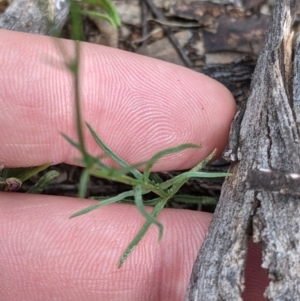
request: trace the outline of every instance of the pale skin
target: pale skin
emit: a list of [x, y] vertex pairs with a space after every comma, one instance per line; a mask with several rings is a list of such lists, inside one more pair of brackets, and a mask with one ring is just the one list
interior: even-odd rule
[[[117, 269], [119, 258], [144, 221], [134, 206], [117, 204], [109, 206], [72, 220], [67, 219], [71, 214], [92, 203], [72, 198], [11, 193], [0, 193], [0, 243], [1, 247], [0, 266], [0, 300], [71, 300], [148, 301], [183, 300], [193, 264], [213, 216], [207, 213], [184, 210], [165, 209], [158, 218], [165, 225], [165, 234], [161, 243], [157, 244], [157, 229], [153, 227], [121, 268]], [[128, 53], [85, 43], [82, 47], [82, 61], [81, 78], [84, 119], [90, 123], [102, 139], [125, 160], [132, 163], [144, 160], [162, 149], [188, 142], [201, 144], [203, 148], [170, 156], [157, 164], [155, 169], [161, 171], [190, 168], [217, 148], [219, 155], [225, 147], [231, 122], [236, 110], [233, 98], [227, 89], [212, 79], [184, 68]], [[52, 38], [0, 30], [0, 102], [1, 106], [0, 127], [0, 146], [1, 162], [6, 166], [28, 166], [39, 165], [49, 162], [56, 164], [63, 162], [71, 164], [78, 154], [58, 133], [63, 132], [75, 139], [71, 75], [63, 67], [56, 47]], [[243, 300], [263, 300], [262, 294], [267, 282], [266, 271], [260, 268], [260, 250], [257, 245], [251, 244], [246, 272], [246, 289]], [[90, 153], [99, 154], [98, 149], [90, 136], [86, 135], [86, 142]], [[71, 54], [72, 44], [65, 42], [65, 46]]]

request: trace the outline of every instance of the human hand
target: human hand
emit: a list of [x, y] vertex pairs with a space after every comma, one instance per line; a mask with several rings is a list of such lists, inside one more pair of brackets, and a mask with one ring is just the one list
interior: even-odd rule
[[[149, 301], [183, 300], [193, 264], [211, 220], [211, 215], [203, 212], [166, 209], [160, 214], [159, 219], [165, 227], [165, 234], [161, 243], [157, 243], [157, 229], [153, 226], [121, 268], [117, 269], [120, 256], [145, 221], [134, 206], [117, 204], [108, 206], [72, 220], [67, 219], [71, 214], [89, 205], [92, 201], [81, 202], [76, 199], [64, 197], [10, 193], [0, 193], [0, 244], [1, 248], [0, 265], [0, 300], [26, 300], [30, 301], [51, 300], [102, 300]], [[230, 124], [235, 112], [235, 104], [228, 90], [210, 78], [181, 67], [120, 51], [85, 43], [82, 49], [81, 85], [83, 110], [83, 119], [90, 123], [107, 145], [128, 162], [133, 163], [147, 159], [160, 150], [188, 142], [201, 144], [202, 148], [168, 156], [156, 165], [156, 170], [164, 171], [190, 168], [208, 155], [215, 147], [221, 152], [227, 141]], [[79, 154], [59, 135], [60, 131], [76, 139], [73, 110], [72, 78], [67, 70], [63, 68], [59, 53], [51, 38], [0, 30], [1, 91], [0, 144], [1, 163], [8, 167], [40, 165], [49, 162], [56, 164], [63, 162], [70, 163]], [[266, 272], [260, 269], [260, 252], [257, 246], [251, 245], [246, 275], [246, 287], [245, 300], [262, 300], [262, 292], [267, 283]], [[98, 149], [91, 137], [86, 135], [88, 150], [95, 155]], [[72, 43], [65, 42], [64, 46], [72, 53]]]

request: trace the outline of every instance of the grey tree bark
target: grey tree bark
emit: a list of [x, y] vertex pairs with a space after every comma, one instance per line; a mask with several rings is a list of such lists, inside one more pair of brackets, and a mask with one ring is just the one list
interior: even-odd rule
[[[261, 53], [252, 79], [251, 90], [244, 113], [240, 111], [233, 122], [228, 148], [225, 154], [232, 162], [230, 172], [234, 175], [226, 180], [223, 186], [220, 200], [206, 238], [195, 262], [185, 301], [201, 301], [218, 300], [241, 301], [241, 294], [244, 289], [244, 270], [249, 238], [253, 233], [253, 240], [262, 244], [263, 267], [267, 269], [270, 283], [264, 295], [267, 300], [300, 300], [300, 205], [299, 192], [293, 192], [300, 170], [300, 134], [299, 130], [300, 114], [300, 38], [295, 39], [292, 25], [298, 2], [291, 0], [276, 0], [264, 47]], [[257, 176], [265, 180], [264, 184], [259, 181], [255, 181]]]
[[0, 18], [0, 28], [24, 32], [47, 35], [55, 35], [63, 26], [68, 16], [70, 3], [69, 0], [50, 0], [46, 1], [42, 0], [14, 0], [4, 13]]

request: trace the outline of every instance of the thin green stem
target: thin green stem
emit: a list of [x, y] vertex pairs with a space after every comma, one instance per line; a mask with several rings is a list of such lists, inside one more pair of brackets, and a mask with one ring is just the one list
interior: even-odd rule
[[84, 160], [84, 161], [87, 165], [87, 168], [91, 167], [89, 165], [89, 160], [90, 162], [85, 146], [84, 136], [82, 128], [81, 108], [80, 103], [80, 78], [79, 74], [80, 52], [80, 46], [79, 41], [74, 41], [75, 45], [75, 60], [73, 63], [74, 78], [75, 100], [75, 106], [76, 122], [76, 126], [78, 138], [79, 143]]

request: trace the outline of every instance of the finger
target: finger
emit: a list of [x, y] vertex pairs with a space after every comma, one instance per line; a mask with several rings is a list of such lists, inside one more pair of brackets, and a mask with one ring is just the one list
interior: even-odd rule
[[[162, 170], [187, 168], [194, 165], [209, 154], [214, 148], [218, 148], [220, 152], [225, 146], [231, 121], [235, 112], [235, 104], [231, 95], [225, 87], [206, 76], [187, 69], [164, 62], [118, 50], [85, 43], [81, 45], [80, 86], [83, 116], [83, 120], [89, 122], [105, 143], [124, 159], [131, 163], [148, 159], [158, 151], [184, 143], [195, 143], [203, 145], [201, 150], [190, 150], [180, 154], [175, 154], [160, 162], [156, 169]], [[0, 30], [0, 74], [1, 84], [0, 99], [1, 105], [0, 126], [0, 153], [4, 164], [8, 166], [26, 166], [39, 165], [48, 162], [55, 164], [63, 162], [69, 163], [79, 154], [59, 135], [60, 131], [77, 140], [74, 120], [74, 90], [72, 76], [63, 66], [65, 62], [62, 58], [58, 45], [53, 38]], [[85, 131], [88, 149], [94, 155], [101, 154], [100, 149]], [[72, 42], [61, 40], [60, 45], [68, 54], [70, 60], [74, 51]]]
[[[71, 214], [87, 205], [90, 201], [81, 202], [71, 198], [55, 197], [35, 195], [7, 194], [2, 193], [0, 205], [0, 232], [1, 246], [0, 266], [1, 270], [0, 279], [1, 300], [25, 300], [38, 301], [46, 297], [52, 300], [90, 300], [113, 300], [148, 301], [183, 300], [195, 258], [203, 240], [211, 219], [210, 213], [165, 209], [158, 218], [165, 226], [165, 234], [161, 243], [157, 244], [158, 230], [153, 226], [128, 258], [121, 269], [117, 269], [118, 262], [122, 253], [139, 230], [144, 220], [133, 205], [112, 205], [71, 220], [67, 219]], [[252, 248], [247, 267], [255, 277], [246, 280], [246, 285], [253, 289], [245, 297], [252, 301], [264, 300], [261, 294], [266, 282], [253, 255], [258, 256], [258, 251]]]

